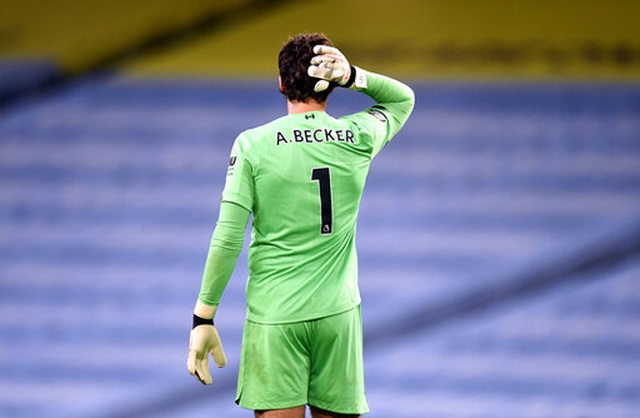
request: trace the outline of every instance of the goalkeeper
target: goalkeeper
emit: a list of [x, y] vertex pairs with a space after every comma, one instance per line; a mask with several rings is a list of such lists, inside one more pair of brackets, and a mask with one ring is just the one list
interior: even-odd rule
[[[354, 67], [324, 34], [300, 34], [288, 40], [278, 55], [280, 89], [286, 98], [288, 114], [262, 126], [242, 132], [233, 145], [217, 223], [213, 234], [194, 315], [189, 347], [188, 371], [206, 385], [212, 381], [207, 360], [210, 353], [218, 367], [224, 367], [226, 359], [213, 319], [242, 247], [249, 216], [253, 213], [252, 236], [248, 257], [247, 311], [243, 337], [236, 401], [241, 407], [254, 410], [256, 417], [303, 418], [308, 404], [313, 418], [334, 417], [357, 417], [368, 411], [363, 373], [362, 326], [355, 240], [357, 215], [367, 173], [373, 158], [404, 125], [414, 107], [414, 93], [408, 86], [391, 78]], [[375, 104], [366, 110], [336, 119], [326, 113], [328, 97], [336, 85], [369, 95]]]

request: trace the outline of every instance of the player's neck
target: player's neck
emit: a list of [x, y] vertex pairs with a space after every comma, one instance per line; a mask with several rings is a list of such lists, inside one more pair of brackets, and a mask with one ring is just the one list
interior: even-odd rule
[[326, 111], [327, 105], [326, 100], [324, 103], [320, 103], [314, 100], [310, 100], [307, 102], [297, 102], [287, 101], [287, 106], [288, 114], [294, 114], [305, 113], [313, 111]]

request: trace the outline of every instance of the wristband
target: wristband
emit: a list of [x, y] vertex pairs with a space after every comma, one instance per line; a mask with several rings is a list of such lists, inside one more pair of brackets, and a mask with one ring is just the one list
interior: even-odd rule
[[362, 90], [368, 88], [367, 82], [367, 78], [366, 71], [358, 67], [351, 66], [351, 72], [350, 77], [346, 84], [342, 87], [353, 89], [357, 89]]
[[195, 314], [193, 316], [193, 320], [192, 329], [195, 329], [197, 326], [202, 325], [214, 325], [214, 323], [213, 319], [207, 319], [200, 317]]
[[351, 66], [350, 76], [348, 80], [342, 87], [349, 88], [351, 87], [356, 79], [356, 68], [353, 66]]
[[355, 79], [353, 85], [357, 89], [363, 90], [368, 88], [367, 77], [367, 72], [364, 70], [358, 67], [354, 67], [355, 71], [356, 69], [356, 74]]

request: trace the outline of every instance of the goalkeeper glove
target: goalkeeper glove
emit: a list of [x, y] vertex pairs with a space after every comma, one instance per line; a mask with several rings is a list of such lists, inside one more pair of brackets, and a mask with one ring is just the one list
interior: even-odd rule
[[334, 47], [323, 45], [315, 45], [312, 51], [316, 54], [312, 59], [307, 72], [309, 76], [320, 79], [314, 86], [314, 92], [320, 92], [326, 90], [332, 82], [344, 87], [349, 88], [353, 86], [357, 88], [363, 89], [367, 87], [366, 76], [366, 72], [358, 67], [352, 66], [342, 52]]
[[219, 335], [213, 321], [217, 307], [209, 306], [205, 305], [198, 301], [194, 313], [193, 326], [190, 335], [188, 359], [187, 364], [189, 373], [195, 377], [202, 383], [208, 386], [212, 381], [208, 361], [210, 353], [219, 368], [226, 366], [226, 358]]

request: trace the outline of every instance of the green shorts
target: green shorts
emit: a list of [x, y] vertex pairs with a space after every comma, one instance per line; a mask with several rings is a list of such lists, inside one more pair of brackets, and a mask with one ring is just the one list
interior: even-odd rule
[[344, 313], [309, 321], [285, 324], [269, 325], [245, 321], [236, 401], [241, 407], [253, 410], [269, 410], [290, 408], [307, 404], [328, 411], [344, 414], [363, 414], [369, 411], [364, 388], [361, 311], [359, 306]]

